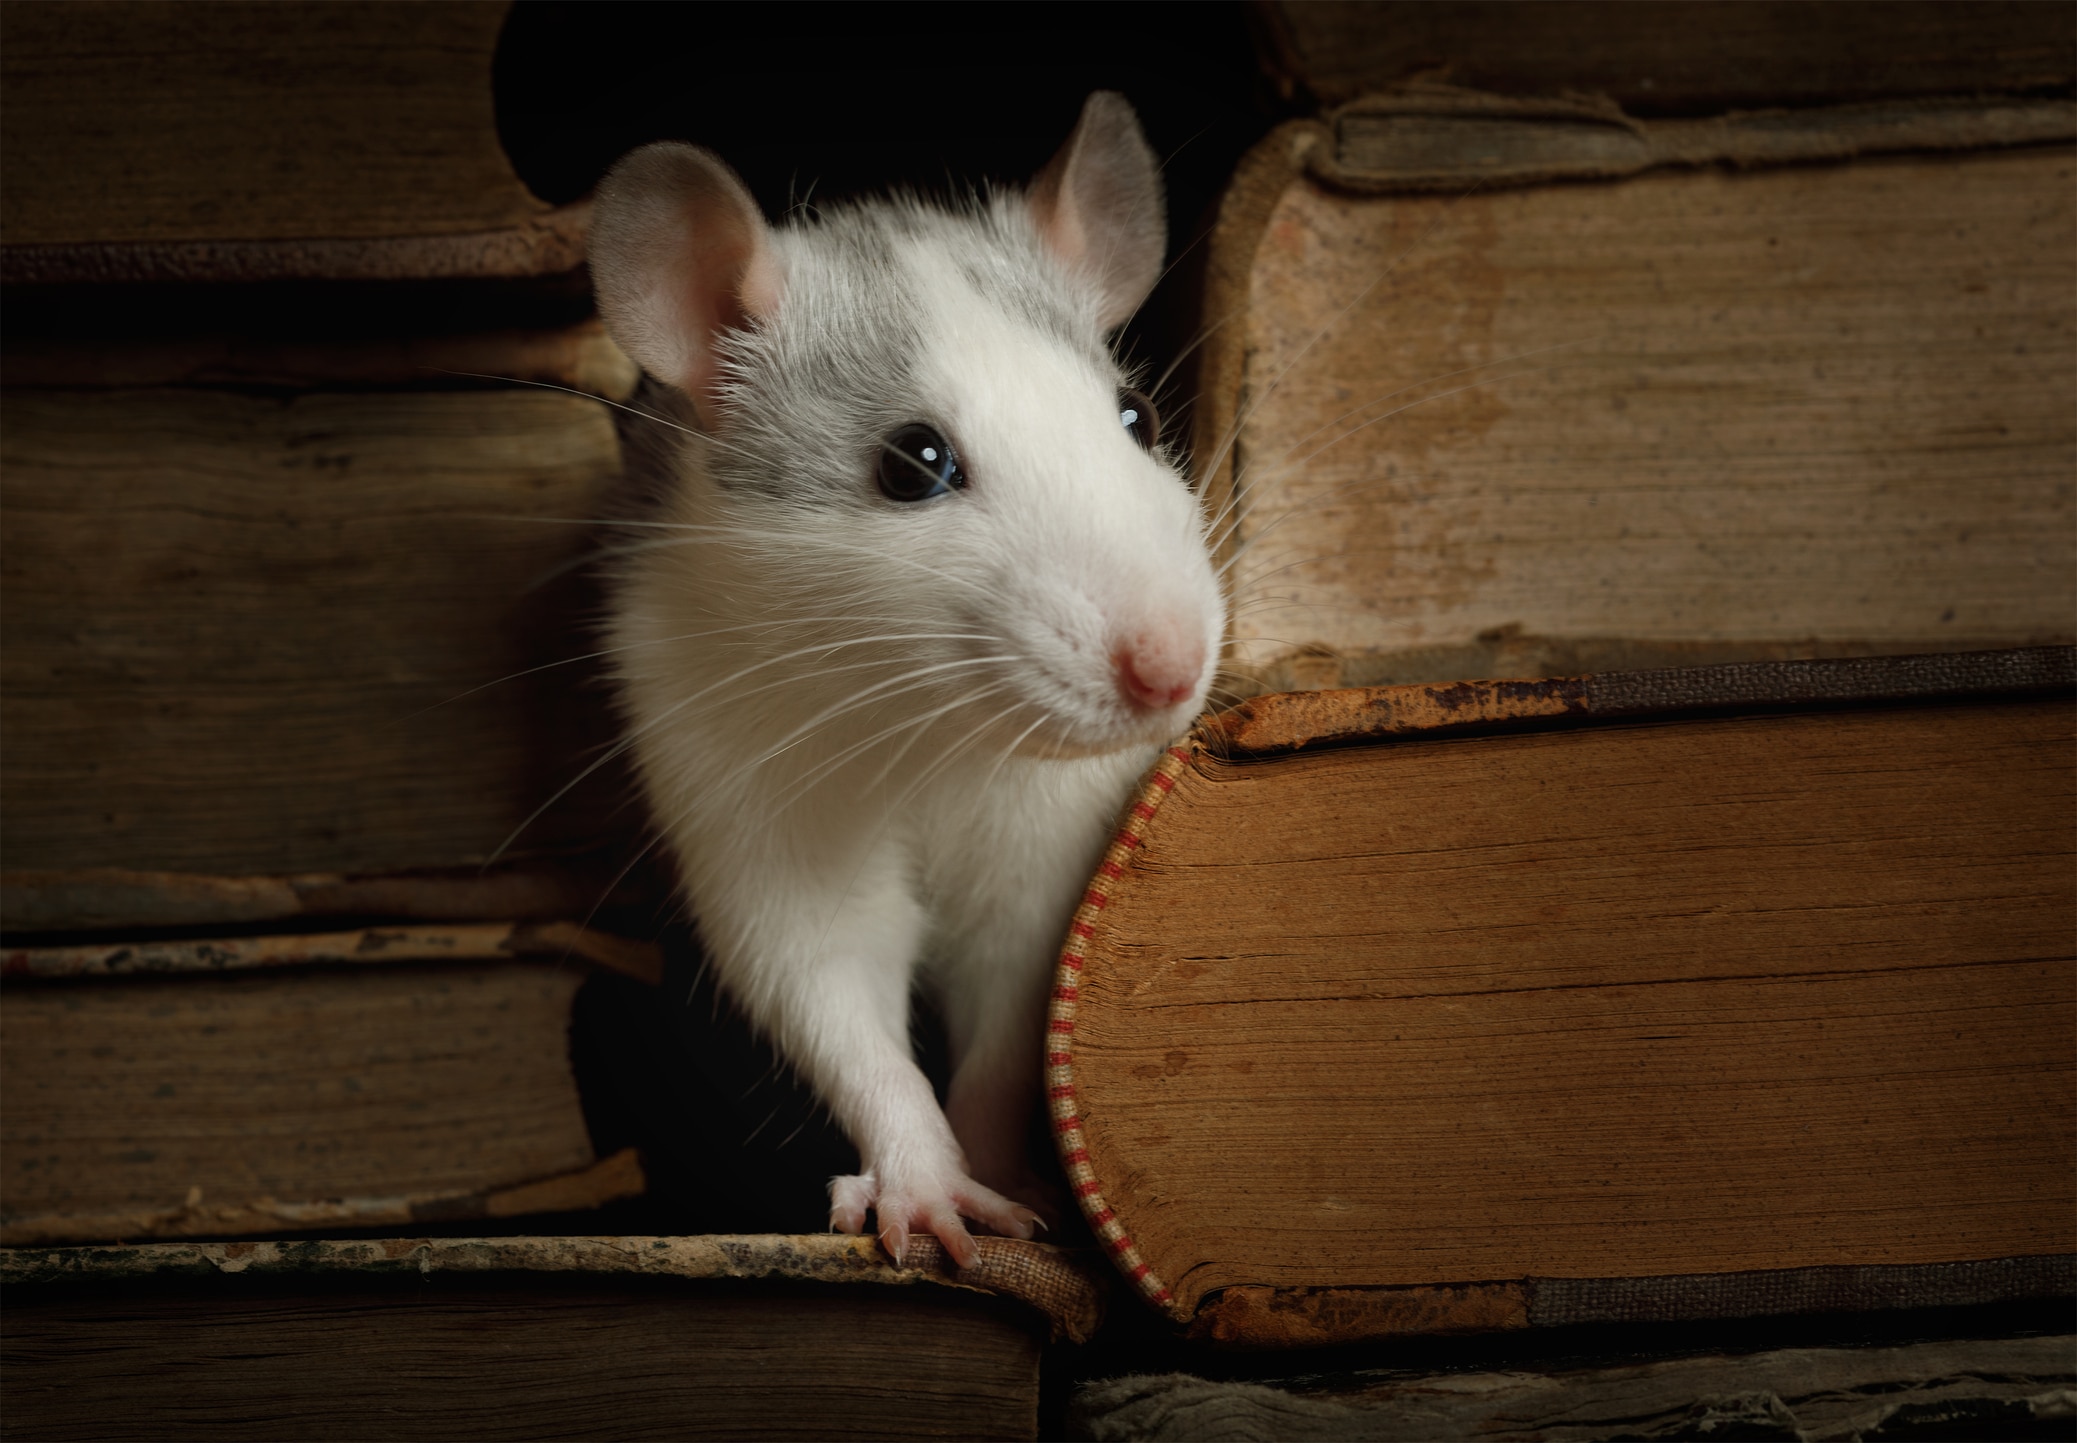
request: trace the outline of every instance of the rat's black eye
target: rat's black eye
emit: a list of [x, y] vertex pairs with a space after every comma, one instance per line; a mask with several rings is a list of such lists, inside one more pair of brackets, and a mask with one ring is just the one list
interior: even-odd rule
[[889, 499], [901, 502], [916, 502], [943, 495], [966, 486], [967, 480], [951, 447], [936, 429], [922, 422], [903, 426], [882, 441], [877, 470], [878, 487]]
[[1149, 398], [1139, 391], [1128, 389], [1119, 394], [1120, 421], [1142, 448], [1151, 451], [1158, 440], [1160, 431], [1158, 414]]

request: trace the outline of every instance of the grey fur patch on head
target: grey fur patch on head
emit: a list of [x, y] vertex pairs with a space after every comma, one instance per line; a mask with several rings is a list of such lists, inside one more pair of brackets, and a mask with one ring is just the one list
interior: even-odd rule
[[1015, 203], [999, 202], [978, 219], [992, 233], [993, 244], [959, 256], [959, 269], [978, 294], [1029, 323], [1032, 327], [1103, 364], [1109, 358], [1090, 298], [1073, 290], [1058, 263], [1045, 252], [1031, 227], [1020, 198]]
[[1041, 246], [1019, 195], [1009, 193], [950, 207], [908, 195], [851, 204], [814, 216], [797, 214], [773, 236], [785, 270], [784, 296], [772, 320], [720, 340], [725, 441], [708, 453], [711, 473], [720, 486], [814, 504], [876, 504], [871, 478], [882, 438], [913, 420], [936, 423], [932, 402], [915, 379], [929, 309], [920, 290], [924, 260], [941, 260], [929, 272], [961, 276], [979, 298], [1047, 340], [1116, 372], [1097, 322], [1095, 301]]

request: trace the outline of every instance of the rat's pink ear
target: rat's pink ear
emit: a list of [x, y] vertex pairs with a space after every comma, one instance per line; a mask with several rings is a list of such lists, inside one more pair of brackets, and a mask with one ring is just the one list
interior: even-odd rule
[[1096, 284], [1101, 298], [1100, 319], [1106, 332], [1121, 324], [1135, 312], [1159, 279], [1166, 249], [1165, 201], [1158, 163], [1127, 100], [1117, 92], [1099, 91], [1088, 96], [1074, 132], [1034, 181], [1028, 194], [1033, 215], [1047, 249]]
[[782, 276], [763, 215], [744, 185], [723, 161], [704, 149], [677, 143], [656, 143], [634, 151], [617, 164], [598, 188], [590, 229], [590, 265], [600, 313], [616, 344], [650, 373], [688, 392], [708, 415], [720, 370], [714, 346], [721, 332], [771, 317], [780, 302]]

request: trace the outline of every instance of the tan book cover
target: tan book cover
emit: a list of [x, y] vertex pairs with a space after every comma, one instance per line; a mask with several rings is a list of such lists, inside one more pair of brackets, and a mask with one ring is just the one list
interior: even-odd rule
[[[243, 889], [286, 891], [413, 869], [473, 869], [500, 857], [554, 859], [598, 844], [617, 791], [581, 788], [527, 823], [611, 739], [582, 666], [561, 665], [594, 649], [578, 574], [595, 541], [587, 523], [600, 513], [620, 475], [620, 450], [606, 406], [590, 398], [528, 388], [474, 391], [322, 391], [283, 398], [195, 388], [11, 391], [0, 447], [5, 621], [0, 621], [0, 860], [9, 873], [10, 930], [65, 926], [65, 874], [133, 875], [126, 914], [112, 885], [75, 896], [83, 914], [68, 925], [139, 926], [246, 920], [301, 910], [254, 896], [241, 914], [236, 880], [217, 885], [224, 905], [212, 914], [200, 893], [149, 879], [174, 873], [214, 879], [278, 879]], [[540, 915], [538, 908], [483, 896], [446, 915]], [[578, 913], [599, 900], [604, 885], [551, 900]]]
[[223, 1439], [330, 1438], [1034, 1438], [1039, 1430], [1039, 1360], [1049, 1340], [1086, 1341], [1102, 1321], [1107, 1281], [1093, 1257], [1031, 1243], [983, 1237], [975, 1266], [953, 1270], [930, 1238], [913, 1245], [907, 1266], [892, 1266], [873, 1240], [822, 1235], [433, 1238], [406, 1235], [355, 1241], [245, 1242], [0, 1251], [9, 1309], [0, 1358], [12, 1431], [41, 1438], [132, 1436]]
[[1211, 242], [1203, 384], [1192, 444], [1232, 579], [1232, 684], [1244, 692], [2070, 642], [2076, 609], [2077, 279], [2068, 262], [2077, 229], [2077, 110], [2066, 100], [1929, 100], [1647, 121], [1603, 101], [1511, 99], [1430, 86], [1354, 100], [1318, 120], [1286, 124], [1243, 161]]
[[588, 205], [551, 208], [522, 185], [497, 139], [491, 68], [507, 0], [455, 0], [442, 4], [220, 3], [172, 6], [128, 0], [88, 5], [24, 0], [0, 10], [0, 143], [8, 155], [8, 184], [0, 202], [0, 275], [10, 282], [212, 281], [534, 276], [565, 273], [582, 265]]
[[0, 1244], [26, 1244], [324, 1231], [579, 1210], [643, 1192], [643, 1171], [633, 1151], [596, 1156], [580, 1102], [569, 1037], [574, 996], [593, 965], [659, 983], [663, 964], [653, 947], [561, 924], [495, 924], [7, 949], [0, 962], [6, 988], [0, 1017]]
[[1551, 1323], [1969, 1301], [2077, 1286], [2077, 1058], [2072, 933], [2077, 904], [2072, 652], [2044, 649], [1270, 696], [1210, 720], [1151, 777], [1085, 900], [1062, 958], [1051, 1023], [1050, 1094], [1070, 1177], [1100, 1235], [1148, 1299], [1209, 1337], [1260, 1344]]

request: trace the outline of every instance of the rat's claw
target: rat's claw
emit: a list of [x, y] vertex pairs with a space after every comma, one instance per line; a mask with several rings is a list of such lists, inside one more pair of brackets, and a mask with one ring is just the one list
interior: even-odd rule
[[942, 1215], [931, 1219], [930, 1228], [957, 1267], [964, 1268], [974, 1265], [979, 1259], [978, 1247], [972, 1236], [955, 1215]]
[[936, 1238], [955, 1265], [964, 1269], [978, 1263], [981, 1251], [962, 1218], [971, 1218], [996, 1234], [1028, 1239], [1044, 1221], [1034, 1209], [1012, 1201], [972, 1179], [955, 1175], [949, 1180], [927, 1178], [906, 1187], [900, 1180], [880, 1181], [876, 1172], [831, 1181], [832, 1227], [855, 1233], [868, 1204], [874, 1212], [881, 1246], [898, 1264], [904, 1260], [910, 1236], [926, 1232]]
[[883, 1196], [876, 1210], [882, 1245], [898, 1264], [903, 1260], [912, 1229], [934, 1236], [957, 1267], [967, 1267], [978, 1261], [979, 1249], [949, 1199], [933, 1201], [911, 1199], [905, 1204]]
[[969, 1181], [953, 1193], [953, 1199], [961, 1214], [979, 1221], [998, 1234], [1028, 1240], [1034, 1236], [1034, 1224], [1043, 1225], [1040, 1215], [1032, 1208], [1012, 1201], [978, 1183]]
[[867, 1210], [874, 1204], [877, 1190], [874, 1174], [869, 1171], [860, 1175], [837, 1176], [831, 1179], [829, 1186], [831, 1201], [830, 1224], [832, 1230], [856, 1236], [862, 1231]]
[[980, 1250], [960, 1218], [955, 1194], [948, 1191], [935, 1196], [895, 1195], [883, 1187], [874, 1208], [880, 1244], [896, 1263], [904, 1262], [910, 1237], [916, 1234], [934, 1235], [952, 1261], [961, 1268], [977, 1263]]

